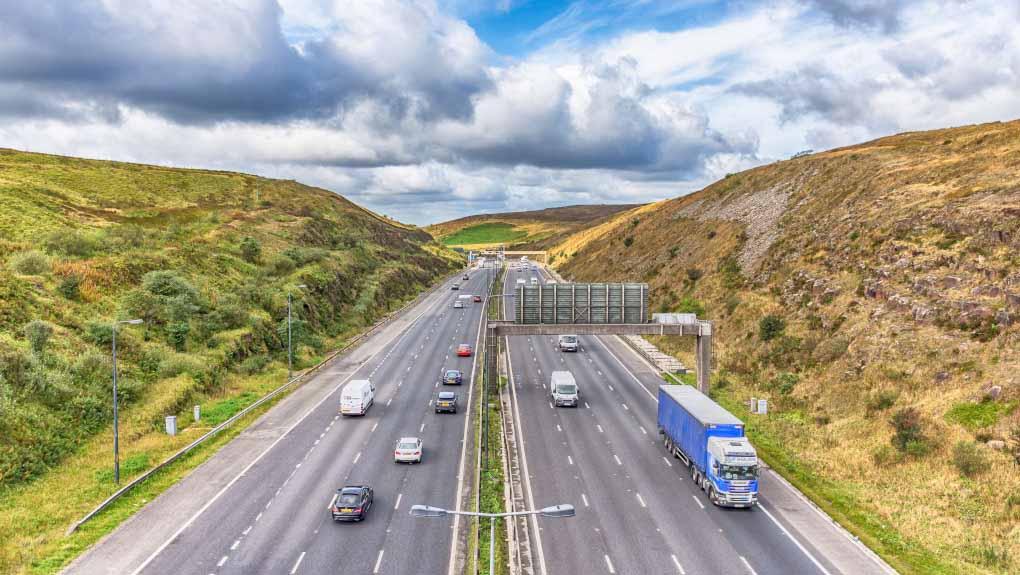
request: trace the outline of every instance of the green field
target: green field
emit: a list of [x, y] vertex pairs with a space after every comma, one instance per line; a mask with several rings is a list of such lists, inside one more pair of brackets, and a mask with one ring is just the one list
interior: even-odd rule
[[513, 224], [495, 222], [480, 224], [464, 228], [442, 240], [443, 244], [448, 246], [481, 244], [508, 243], [527, 237], [527, 231], [517, 230]]

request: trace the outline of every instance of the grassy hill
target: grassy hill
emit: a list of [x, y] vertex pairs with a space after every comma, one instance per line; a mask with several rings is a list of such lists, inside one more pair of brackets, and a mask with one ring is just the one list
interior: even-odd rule
[[[296, 367], [305, 367], [441, 276], [462, 265], [459, 256], [435, 243], [427, 233], [388, 221], [326, 190], [236, 173], [177, 169], [0, 150], [0, 517], [0, 572], [49, 571], [66, 559], [58, 536], [76, 517], [114, 490], [110, 469], [110, 357], [111, 321], [127, 318], [144, 318], [145, 325], [122, 327], [118, 335], [123, 469], [127, 478], [141, 472], [209, 426], [222, 421], [286, 378], [286, 295], [293, 295]], [[160, 432], [163, 415], [181, 413], [182, 434], [171, 440]], [[202, 425], [189, 425], [192, 404], [203, 405]], [[59, 557], [48, 564], [48, 553]]]
[[520, 249], [545, 249], [574, 232], [594, 225], [615, 214], [636, 207], [632, 205], [579, 205], [531, 211], [475, 215], [429, 226], [426, 230], [445, 245], [477, 249], [500, 244]]
[[[562, 275], [581, 281], [648, 281], [655, 310], [692, 311], [715, 321], [719, 344], [715, 354], [714, 395], [744, 420], [763, 457], [905, 573], [1016, 573], [1020, 568], [1020, 376], [1020, 121], [900, 135], [777, 163], [730, 176], [694, 194], [631, 210], [565, 239], [552, 249]], [[690, 342], [660, 340], [660, 346], [694, 365]], [[743, 402], [752, 396], [770, 399], [769, 416], [750, 416]]]

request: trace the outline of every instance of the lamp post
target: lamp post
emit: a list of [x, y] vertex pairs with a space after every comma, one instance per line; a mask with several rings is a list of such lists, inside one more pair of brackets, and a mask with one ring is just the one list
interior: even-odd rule
[[[292, 377], [292, 330], [291, 326], [292, 322], [292, 293], [288, 292], [287, 297], [287, 328], [288, 350], [288, 382]], [[306, 284], [298, 284], [296, 288], [307, 288]]]
[[458, 511], [424, 505], [412, 505], [410, 512], [412, 516], [422, 518], [441, 518], [450, 515], [456, 515], [480, 517], [486, 517], [490, 519], [489, 568], [489, 575], [493, 575], [494, 571], [495, 555], [494, 551], [495, 545], [495, 521], [501, 518], [534, 515], [540, 515], [544, 517], [556, 518], [573, 517], [576, 513], [574, 506], [569, 504], [560, 504], [536, 510], [530, 510], [514, 512], [493, 513], [462, 511]]
[[133, 319], [127, 320], [114, 321], [112, 329], [112, 352], [113, 366], [112, 370], [113, 382], [113, 403], [114, 437], [114, 475], [115, 483], [119, 485], [119, 424], [118, 401], [118, 380], [117, 357], [117, 347], [116, 342], [118, 326], [122, 324], [129, 325], [135, 325], [143, 323], [143, 319]]

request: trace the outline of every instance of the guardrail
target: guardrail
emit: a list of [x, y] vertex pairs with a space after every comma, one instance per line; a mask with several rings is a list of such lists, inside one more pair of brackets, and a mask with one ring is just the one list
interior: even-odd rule
[[685, 374], [687, 371], [686, 367], [675, 357], [662, 353], [657, 347], [649, 342], [639, 335], [624, 335], [620, 337], [640, 355], [652, 364], [661, 372], [672, 374]]
[[350, 350], [368, 337], [439, 289], [453, 278], [462, 274], [463, 269], [446, 277], [408, 303], [396, 310], [389, 313], [366, 330], [356, 336], [342, 347], [329, 354], [325, 359], [276, 388], [225, 421], [215, 427], [149, 470], [132, 480], [116, 491], [85, 516], [71, 525], [65, 533], [65, 537], [71, 535], [82, 525], [93, 518], [126, 493], [156, 473], [170, 465], [183, 456], [190, 452], [266, 402], [272, 399], [306, 376], [315, 372], [338, 356]]

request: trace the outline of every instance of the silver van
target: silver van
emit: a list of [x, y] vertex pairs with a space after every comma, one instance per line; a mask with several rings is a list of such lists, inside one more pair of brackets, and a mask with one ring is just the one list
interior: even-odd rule
[[577, 407], [579, 402], [579, 389], [573, 376], [569, 371], [554, 371], [551, 375], [550, 391], [552, 401], [555, 406], [570, 406]]

